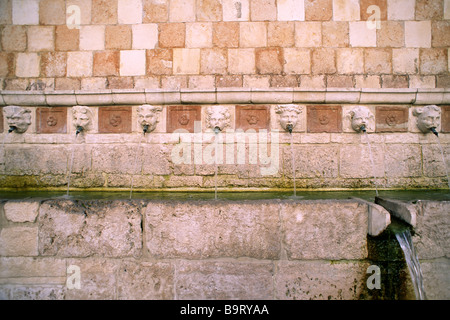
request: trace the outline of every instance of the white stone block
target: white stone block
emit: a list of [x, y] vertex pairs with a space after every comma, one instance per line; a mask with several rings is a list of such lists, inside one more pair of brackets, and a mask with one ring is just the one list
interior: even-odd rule
[[169, 7], [169, 22], [192, 22], [196, 21], [196, 0], [171, 0]]
[[417, 47], [431, 48], [431, 21], [405, 21], [405, 47], [412, 47], [419, 48]]
[[223, 21], [249, 21], [249, 0], [222, 0], [223, 17]]
[[80, 33], [79, 44], [80, 50], [105, 50], [105, 25], [93, 25], [91, 26], [80, 26]]
[[145, 50], [122, 50], [120, 53], [120, 76], [134, 76], [145, 75], [146, 61], [146, 55]]
[[359, 0], [333, 0], [333, 21], [360, 21], [360, 9]]
[[415, 20], [415, 0], [387, 0], [387, 8], [388, 20]]
[[34, 222], [38, 214], [39, 205], [39, 201], [12, 200], [4, 203], [4, 209], [5, 215], [8, 220], [12, 222]]
[[142, 0], [118, 0], [118, 24], [138, 24], [142, 23], [143, 9]]
[[158, 42], [158, 24], [138, 24], [132, 26], [132, 49], [154, 49]]
[[67, 77], [81, 77], [92, 76], [93, 58], [92, 52], [67, 52]]
[[39, 25], [39, 0], [12, 0], [12, 18], [13, 24], [22, 25]]
[[311, 57], [309, 49], [293, 48], [284, 48], [284, 57], [285, 61], [284, 70], [287, 74], [309, 74], [311, 69]]
[[349, 33], [350, 45], [353, 47], [376, 47], [376, 28], [372, 29], [367, 27], [366, 21], [360, 21], [356, 22], [349, 22]]
[[54, 51], [54, 27], [50, 26], [29, 26], [27, 32], [28, 51]]
[[173, 49], [173, 74], [199, 74], [200, 70], [200, 49], [188, 49], [183, 48], [179, 49]]
[[196, 23], [186, 23], [186, 48], [205, 48], [212, 47], [212, 23], [208, 22], [200, 22]]
[[444, 0], [444, 19], [450, 19], [450, 0]]
[[413, 74], [417, 73], [419, 65], [419, 49], [407, 48], [395, 49], [394, 47], [392, 54], [392, 62], [393, 72], [399, 74]]
[[277, 0], [277, 17], [278, 21], [305, 21], [305, 13], [304, 0]]
[[229, 73], [234, 74], [255, 74], [255, 53], [254, 49], [248, 48], [250, 49], [228, 49], [228, 69]]
[[17, 56], [15, 73], [17, 77], [39, 77], [40, 71], [40, 56], [36, 53], [18, 53]]
[[248, 47], [252, 48], [259, 47], [263, 47], [267, 46], [267, 30], [265, 22], [242, 22], [240, 25], [240, 47]]

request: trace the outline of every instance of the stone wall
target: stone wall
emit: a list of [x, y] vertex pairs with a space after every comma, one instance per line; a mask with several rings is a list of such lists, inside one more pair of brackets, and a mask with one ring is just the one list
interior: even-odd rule
[[[414, 295], [400, 249], [391, 247], [390, 252], [371, 250], [374, 242], [383, 247], [383, 237], [370, 239], [367, 235], [368, 225], [368, 204], [358, 200], [337, 200], [291, 201], [273, 200], [243, 201], [163, 201], [117, 200], [11, 200], [2, 202], [0, 222], [0, 297], [4, 299], [367, 299], [394, 298], [386, 291], [395, 289], [395, 299], [413, 299]], [[448, 281], [448, 218], [449, 202], [430, 202], [418, 203], [420, 216], [414, 239], [423, 268], [426, 291], [429, 299], [446, 299], [450, 297]], [[370, 273], [366, 270], [371, 264], [381, 267], [382, 289], [368, 289], [366, 284]], [[389, 274], [384, 267], [385, 263], [398, 266], [397, 274]], [[76, 269], [80, 278], [74, 279]]]
[[247, 88], [288, 87], [319, 88], [334, 87], [359, 88], [449, 88], [450, 3], [446, 0], [287, 0], [283, 1], [267, 0], [50, 0], [4, 0], [0, 8], [1, 52], [0, 57], [0, 90], [44, 90], [157, 89], [242, 87]]

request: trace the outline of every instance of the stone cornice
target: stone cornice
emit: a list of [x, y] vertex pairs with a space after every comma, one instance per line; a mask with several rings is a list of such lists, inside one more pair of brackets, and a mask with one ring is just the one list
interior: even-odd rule
[[216, 89], [191, 89], [169, 90], [126, 90], [74, 91], [0, 91], [0, 105], [41, 106], [66, 106], [83, 105], [92, 106], [115, 105], [129, 105], [152, 104], [158, 105], [181, 104], [305, 104], [311, 103], [326, 104], [408, 104], [415, 105], [438, 104], [450, 104], [450, 88], [432, 89], [351, 89], [335, 88], [319, 89], [285, 88], [258, 89], [252, 88], [218, 88]]

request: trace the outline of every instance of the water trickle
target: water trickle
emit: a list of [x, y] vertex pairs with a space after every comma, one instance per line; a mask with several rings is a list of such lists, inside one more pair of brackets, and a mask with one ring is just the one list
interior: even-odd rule
[[215, 188], [214, 197], [216, 201], [217, 199], [217, 185], [218, 167], [218, 135], [220, 131], [221, 130], [217, 127], [215, 128], [214, 129], [215, 137], [214, 141], [215, 145], [214, 155], [215, 154], [215, 167], [214, 180]]
[[395, 230], [395, 235], [403, 251], [405, 258], [410, 274], [412, 282], [414, 287], [415, 295], [417, 300], [427, 300], [426, 296], [423, 283], [423, 276], [419, 260], [412, 241], [411, 234], [408, 228], [401, 230]]
[[439, 145], [442, 158], [442, 160], [444, 164], [446, 174], [447, 178], [447, 182], [450, 190], [450, 181], [448, 167], [445, 157], [442, 145], [441, 144], [439, 136], [436, 134], [435, 134], [437, 138], [438, 144]]
[[362, 130], [366, 138], [369, 150], [369, 155], [372, 167], [374, 182], [376, 194], [377, 198], [378, 197], [378, 193], [377, 182], [375, 172], [375, 168], [373, 156], [371, 148], [370, 140], [367, 132], [364, 127]]
[[78, 135], [78, 131], [75, 136], [74, 142], [72, 144], [72, 149], [71, 156], [69, 164], [68, 174], [67, 181], [67, 188], [66, 197], [69, 197], [70, 188], [71, 178], [73, 167], [74, 158], [75, 150], [76, 143]]
[[137, 150], [136, 151], [133, 167], [133, 172], [131, 173], [130, 192], [129, 198], [132, 199], [133, 188], [134, 180], [134, 176], [137, 170], [137, 162], [141, 147], [141, 145], [143, 137], [145, 137], [146, 130], [144, 128], [144, 132], [142, 136], [140, 136], [140, 137]]
[[295, 159], [293, 147], [293, 136], [291, 131], [290, 133], [290, 147], [291, 153], [292, 171], [293, 176], [294, 192], [294, 197], [296, 197], [296, 180], [295, 163]]

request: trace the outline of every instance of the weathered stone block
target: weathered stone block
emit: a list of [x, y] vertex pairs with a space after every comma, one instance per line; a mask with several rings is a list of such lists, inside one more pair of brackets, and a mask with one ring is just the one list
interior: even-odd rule
[[146, 69], [146, 50], [124, 50], [120, 52], [120, 76], [134, 76], [145, 75]]
[[118, 16], [118, 24], [142, 24], [143, 8], [142, 0], [118, 0], [118, 8], [117, 12]]
[[109, 51], [104, 51], [94, 52], [93, 63], [93, 76], [119, 76], [119, 70], [120, 62], [119, 64], [120, 55], [119, 51], [111, 51], [107, 50]]
[[331, 202], [324, 201], [320, 202], [300, 202], [293, 204], [283, 203], [281, 213], [285, 233], [284, 234], [285, 247], [287, 255], [289, 259], [363, 259], [367, 257], [367, 244], [368, 210], [367, 205], [350, 200], [337, 201], [335, 200]]
[[322, 42], [324, 47], [349, 47], [349, 22], [339, 21], [336, 22], [332, 21], [322, 22]]
[[[337, 177], [339, 172], [338, 161], [338, 148], [331, 146], [319, 146], [302, 146], [294, 147], [295, 165], [296, 178], [322, 178]], [[283, 148], [284, 174], [291, 179], [293, 178], [292, 173], [292, 153], [290, 148]]]
[[5, 25], [13, 24], [12, 23], [12, 2], [11, 0], [7, 0], [7, 1], [0, 2], [0, 24]]
[[27, 44], [27, 35], [25, 26], [7, 25], [3, 27], [1, 34], [1, 43], [3, 51], [25, 51]]
[[[132, 120], [131, 108], [118, 106], [116, 107], [103, 107], [98, 109], [99, 115], [99, 133], [127, 133], [131, 132], [131, 118]], [[118, 147], [117, 145], [113, 147]]]
[[336, 72], [335, 58], [336, 54], [335, 49], [327, 48], [317, 49], [313, 50], [312, 55], [312, 74], [332, 74]]
[[37, 227], [26, 227], [18, 226], [16, 227], [11, 227], [3, 228], [0, 233], [0, 256], [38, 256], [38, 231]]
[[358, 0], [333, 0], [333, 21], [356, 21], [360, 20], [360, 5]]
[[365, 49], [364, 53], [365, 69], [366, 73], [371, 74], [376, 74], [391, 73], [392, 65], [391, 58], [392, 54], [390, 50], [386, 49], [378, 49]]
[[158, 24], [139, 24], [132, 26], [132, 49], [154, 49], [158, 42]]
[[450, 41], [448, 35], [449, 33], [450, 35], [450, 21], [436, 21], [432, 23], [432, 47], [449, 47], [450, 45]]
[[362, 21], [366, 21], [370, 18], [369, 17], [373, 16], [374, 12], [371, 7], [371, 10], [368, 10], [370, 6], [374, 5], [378, 7], [376, 10], [380, 9], [380, 20], [382, 21], [387, 20], [387, 0], [360, 0], [360, 9], [361, 19]]
[[277, 20], [277, 9], [275, 0], [250, 0], [250, 15], [251, 21], [273, 21]]
[[39, 254], [45, 256], [54, 255], [68, 257], [86, 257], [91, 256], [116, 257], [136, 257], [141, 254], [142, 244], [142, 238], [140, 206], [126, 201], [57, 201], [50, 200], [41, 204], [38, 220], [39, 226]]
[[194, 22], [196, 19], [196, 0], [174, 0], [170, 1], [169, 8], [169, 22]]
[[214, 47], [234, 48], [239, 46], [239, 23], [235, 22], [221, 22], [213, 24], [213, 35], [212, 42]]
[[249, 21], [250, 13], [249, 9], [250, 7], [249, 0], [222, 0], [223, 12], [223, 21]]
[[408, 131], [408, 119], [409, 111], [407, 107], [399, 106], [392, 106], [388, 107], [382, 106], [376, 106], [376, 132], [404, 132]]
[[92, 52], [67, 52], [67, 77], [88, 77], [92, 75], [93, 57]]
[[[273, 295], [273, 285], [272, 278], [274, 271], [273, 263], [265, 262], [218, 261], [181, 261], [177, 267], [176, 284], [175, 290], [179, 299], [245, 299], [272, 299]], [[241, 285], [245, 282], [245, 286]]]
[[186, 23], [186, 48], [205, 48], [212, 47], [212, 23], [204, 22], [199, 23]]
[[81, 26], [79, 35], [79, 44], [80, 50], [105, 50], [105, 26], [101, 25], [91, 25], [89, 26]]
[[421, 153], [420, 146], [416, 145], [406, 145], [392, 144], [390, 145], [386, 145], [385, 158], [385, 168], [387, 177], [412, 177], [421, 176], [422, 172], [422, 166], [421, 162], [417, 161], [417, 157], [419, 157]]
[[420, 73], [427, 75], [434, 75], [444, 73], [449, 69], [447, 65], [448, 61], [448, 56], [447, 58], [448, 51], [445, 49], [424, 49], [420, 50], [420, 56], [419, 54], [420, 64]]
[[416, 47], [431, 48], [431, 21], [405, 21], [405, 47]]
[[293, 48], [284, 48], [284, 58], [285, 62], [284, 67], [284, 72], [287, 74], [310, 74], [311, 70], [311, 55], [309, 49]]
[[128, 261], [124, 260], [121, 264], [118, 275], [118, 295], [119, 299], [145, 299], [143, 300], [152, 299], [152, 300], [161, 299], [165, 300], [174, 298], [173, 291], [174, 293], [175, 275], [175, 269], [173, 265], [169, 263], [156, 262], [158, 263], [144, 262]]
[[[384, 154], [381, 146], [376, 146], [371, 142], [371, 147], [372, 155], [370, 154], [367, 139], [361, 139], [361, 145], [346, 145], [341, 147], [340, 152], [340, 168], [339, 172], [341, 177], [346, 178], [366, 178], [370, 179], [375, 176], [375, 178], [384, 178]], [[371, 161], [371, 156], [373, 156], [374, 168], [373, 167]]]
[[[38, 259], [30, 257], [2, 257], [0, 260], [0, 278], [8, 279], [10, 281], [14, 283], [14, 278], [45, 278], [45, 281], [50, 282], [64, 284], [66, 277], [66, 262], [64, 259], [50, 258], [40, 258]], [[62, 281], [59, 279], [65, 279]]]
[[12, 20], [13, 24], [18, 25], [39, 25], [39, 0], [29, 0], [25, 1], [21, 0], [12, 0]]
[[278, 0], [277, 3], [277, 21], [305, 21], [305, 11], [304, 0]]
[[416, 0], [415, 15], [416, 20], [440, 20], [443, 18], [444, 6], [444, 2], [439, 0]]
[[[66, 11], [71, 5], [75, 5], [80, 8], [81, 14], [80, 21], [82, 25], [86, 25], [91, 24], [92, 12], [92, 0], [66, 0]], [[65, 20], [68, 16], [66, 12], [65, 18]]]
[[200, 62], [201, 70], [200, 70], [202, 74], [226, 74], [227, 68], [227, 49], [214, 48], [212, 49], [201, 49], [201, 58]]
[[405, 42], [404, 27], [404, 23], [395, 21], [380, 21], [380, 29], [377, 29], [377, 47], [404, 47]]
[[294, 22], [270, 22], [268, 25], [268, 46], [279, 47], [292, 47], [295, 41], [294, 34]]
[[196, 2], [196, 9], [197, 21], [209, 21], [207, 22], [216, 21], [221, 21], [223, 16], [222, 11], [222, 1], [216, 0], [201, 0]]
[[228, 49], [228, 72], [232, 74], [254, 74], [256, 70], [255, 57], [255, 49], [247, 48], [249, 49]]
[[418, 72], [419, 64], [419, 49], [407, 48], [403, 48], [401, 49], [393, 49], [392, 54], [392, 62], [393, 72], [397, 74], [414, 74]]
[[366, 291], [366, 283], [368, 275], [366, 273], [369, 263], [365, 262], [352, 262], [348, 261], [342, 262], [316, 261], [283, 261], [278, 264], [278, 271], [275, 277], [275, 298], [283, 300], [358, 300]]
[[336, 61], [337, 69], [338, 73], [343, 74], [360, 74], [364, 73], [364, 53], [363, 49], [355, 49], [341, 48], [336, 50]]
[[[434, 144], [435, 145], [427, 145], [422, 147], [423, 161], [423, 165], [424, 175], [428, 177], [442, 177], [446, 176], [445, 164], [443, 162], [442, 155], [440, 149], [438, 145]], [[444, 153], [445, 158], [446, 156], [447, 166], [450, 166], [450, 161], [447, 160], [447, 154], [445, 145], [443, 145]]]
[[[279, 256], [280, 246], [279, 240], [280, 236], [278, 215], [273, 213], [278, 211], [278, 205], [273, 203], [262, 203], [254, 210], [255, 204], [243, 203], [238, 206], [233, 203], [220, 201], [216, 203], [196, 202], [170, 203], [152, 202], [147, 207], [145, 215], [145, 229], [153, 231], [145, 233], [146, 248], [153, 257], [164, 258], [180, 258], [199, 259], [219, 257], [250, 257], [260, 259], [275, 259]], [[244, 214], [252, 209], [253, 215]]]
[[295, 47], [317, 47], [321, 46], [322, 42], [322, 24], [319, 22], [295, 22]]
[[46, 52], [41, 55], [41, 61], [42, 75], [46, 77], [63, 77], [66, 75], [67, 59], [67, 54], [64, 52]]
[[164, 74], [170, 75], [172, 73], [173, 65], [173, 54], [172, 49], [156, 49], [152, 50], [146, 50], [147, 66], [147, 74], [161, 75]]
[[366, 21], [358, 21], [356, 22], [349, 22], [349, 40], [350, 46], [355, 47], [377, 47], [377, 29], [373, 29], [367, 28]]
[[168, 14], [169, 10], [168, 8], [169, 4], [169, 0], [143, 0], [143, 23], [162, 22], [168, 22]]
[[61, 25], [66, 23], [65, 0], [43, 0], [39, 2], [39, 21], [41, 25]]
[[54, 51], [54, 27], [50, 26], [30, 26], [27, 31], [28, 47], [27, 45], [28, 51]]
[[105, 29], [105, 49], [132, 49], [132, 30], [130, 25], [107, 25]]
[[173, 49], [173, 74], [200, 74], [200, 49], [194, 48], [190, 48], [188, 49]]
[[258, 47], [267, 47], [267, 33], [266, 24], [263, 22], [242, 22], [240, 25], [240, 47], [249, 47], [253, 48]]
[[118, 21], [118, 4], [117, 0], [92, 0], [92, 5], [91, 9], [92, 21], [93, 24], [103, 24], [107, 25], [112, 24], [116, 24]]
[[185, 45], [185, 33], [186, 29], [184, 23], [164, 23], [159, 25], [159, 46], [165, 48], [183, 48]]
[[332, 0], [305, 0], [304, 4], [305, 8], [305, 20], [310, 21], [326, 21], [331, 20], [333, 15], [333, 11]]
[[10, 200], [4, 204], [3, 208], [5, 213], [5, 217], [12, 222], [34, 222], [37, 216], [39, 207], [39, 201], [19, 200]]
[[408, 88], [409, 86], [408, 81], [408, 77], [403, 75], [383, 75], [381, 76], [382, 88]]
[[283, 69], [283, 53], [281, 49], [275, 48], [259, 48], [255, 50], [256, 68], [256, 72], [259, 74], [280, 74]]
[[415, 20], [415, 0], [387, 0], [387, 6], [388, 20]]
[[70, 29], [65, 25], [56, 26], [55, 37], [55, 49], [58, 51], [75, 51], [79, 50], [79, 37], [80, 29]]
[[67, 107], [53, 107], [49, 108], [45, 107], [46, 108], [36, 108], [36, 133], [67, 133]]

